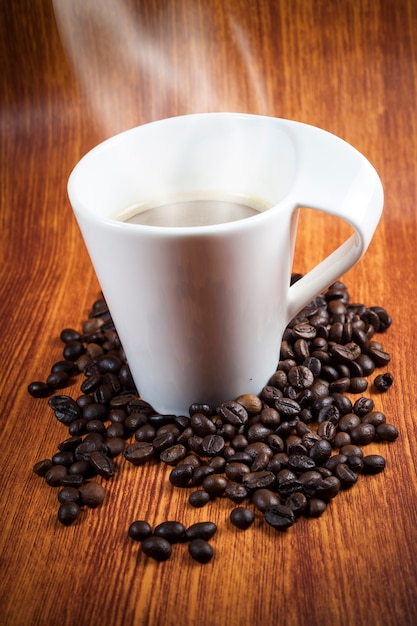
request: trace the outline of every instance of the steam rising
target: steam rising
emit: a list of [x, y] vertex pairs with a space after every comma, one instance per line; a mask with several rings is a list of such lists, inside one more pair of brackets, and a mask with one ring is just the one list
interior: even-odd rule
[[191, 0], [185, 13], [170, 3], [161, 2], [160, 10], [146, 13], [140, 2], [133, 3], [128, 0], [53, 0], [56, 21], [67, 56], [96, 120], [106, 137], [141, 123], [173, 115], [208, 111], [243, 110], [248, 100], [247, 93], [251, 92], [251, 101], [256, 103], [256, 109], [249, 112], [266, 114], [266, 96], [259, 62], [250, 46], [243, 26], [235, 20], [231, 12], [215, 13], [200, 5], [197, 11], [195, 3]]

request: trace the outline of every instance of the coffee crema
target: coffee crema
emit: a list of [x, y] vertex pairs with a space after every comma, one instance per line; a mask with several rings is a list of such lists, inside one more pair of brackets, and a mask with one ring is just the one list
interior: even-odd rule
[[179, 199], [171, 200], [167, 198], [158, 202], [138, 204], [130, 206], [116, 215], [114, 219], [128, 223], [153, 226], [168, 227], [189, 227], [204, 226], [228, 223], [252, 217], [270, 207], [258, 201], [239, 197], [230, 199], [224, 199], [205, 197]]

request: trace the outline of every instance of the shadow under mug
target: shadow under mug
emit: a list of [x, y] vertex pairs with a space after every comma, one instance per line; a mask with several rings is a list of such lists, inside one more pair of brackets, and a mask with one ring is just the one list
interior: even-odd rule
[[[277, 367], [282, 334], [289, 321], [310, 301], [356, 263], [366, 251], [381, 216], [384, 198], [380, 178], [365, 157], [343, 140], [323, 130], [294, 121], [239, 113], [206, 113], [181, 116], [141, 125], [103, 142], [82, 158], [71, 173], [68, 183], [69, 198], [124, 350], [138, 391], [158, 412], [185, 415], [192, 402], [205, 402], [215, 407], [244, 393], [259, 393]], [[298, 210], [302, 206], [319, 209], [348, 221], [355, 231], [351, 237], [294, 285], [289, 286], [296, 235]], [[184, 218], [166, 222], [129, 223], [125, 216], [163, 206], [168, 210], [186, 204], [189, 216], [201, 201], [207, 202], [201, 226]], [[219, 219], [210, 219], [210, 206], [219, 209], [221, 203], [249, 206], [254, 215]]]

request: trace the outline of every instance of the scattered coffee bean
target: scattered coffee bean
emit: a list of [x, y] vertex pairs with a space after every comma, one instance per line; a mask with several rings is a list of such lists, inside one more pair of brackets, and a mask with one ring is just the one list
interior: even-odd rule
[[280, 504], [269, 508], [265, 511], [264, 516], [265, 521], [274, 528], [281, 531], [285, 530], [294, 524], [295, 520], [295, 516], [293, 510], [289, 506]]
[[136, 520], [129, 526], [128, 533], [129, 537], [136, 541], [142, 541], [146, 539], [152, 535], [152, 528], [148, 522], [144, 520]]
[[381, 441], [393, 442], [398, 438], [399, 434], [397, 428], [391, 424], [384, 423], [378, 425], [375, 430], [376, 438]]
[[384, 392], [388, 390], [392, 385], [394, 381], [392, 374], [388, 373], [377, 375], [374, 380], [374, 385], [377, 390], [381, 392]]
[[79, 492], [81, 501], [84, 505], [90, 508], [96, 508], [102, 504], [104, 500], [106, 492], [104, 488], [101, 484], [93, 482], [82, 484], [79, 488]]
[[363, 474], [376, 474], [381, 472], [385, 469], [386, 463], [385, 458], [380, 455], [375, 454], [371, 455], [367, 455], [363, 457]]
[[78, 505], [80, 502], [80, 492], [77, 488], [69, 486], [70, 487], [63, 487], [58, 494], [58, 499], [61, 504], [68, 502], [76, 502]]
[[202, 564], [208, 563], [212, 558], [214, 554], [214, 551], [211, 545], [205, 540], [201, 538], [196, 538], [191, 541], [188, 547], [189, 553], [194, 560]]
[[142, 541], [141, 548], [143, 553], [147, 556], [157, 561], [165, 561], [171, 556], [172, 550], [172, 546], [165, 538], [156, 536], [151, 536], [146, 538]]
[[46, 382], [39, 381], [34, 381], [28, 385], [28, 390], [29, 394], [36, 398], [43, 398], [49, 396], [51, 393], [51, 389]]
[[154, 536], [161, 537], [167, 540], [171, 544], [181, 542], [185, 534], [185, 529], [184, 525], [180, 522], [176, 521], [166, 521], [157, 525], [154, 529]]
[[230, 520], [233, 525], [240, 529], [245, 530], [249, 528], [253, 523], [255, 519], [255, 515], [252, 510], [245, 507], [237, 507], [231, 511], [230, 516]]
[[190, 494], [188, 501], [190, 505], [196, 508], [200, 508], [206, 505], [212, 498], [211, 494], [204, 490], [196, 490]]
[[72, 501], [66, 501], [59, 506], [58, 513], [58, 519], [63, 525], [68, 526], [72, 524], [79, 516], [81, 511], [80, 506], [76, 502]]
[[217, 526], [215, 523], [207, 521], [208, 522], [196, 522], [186, 529], [184, 537], [184, 541], [191, 541], [195, 539], [203, 539], [207, 541], [212, 538], [217, 531]]

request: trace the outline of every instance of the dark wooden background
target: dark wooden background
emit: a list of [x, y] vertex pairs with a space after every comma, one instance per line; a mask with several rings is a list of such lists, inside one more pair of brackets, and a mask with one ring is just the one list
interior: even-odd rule
[[[61, 0], [57, 3], [71, 53], [65, 56], [50, 0], [0, 2], [0, 189], [1, 241], [0, 286], [1, 448], [0, 622], [7, 626], [183, 625], [218, 626], [268, 625], [400, 626], [417, 624], [416, 460], [416, 426], [417, 114], [417, 4], [412, 0], [181, 0], [126, 0], [102, 2]], [[236, 110], [295, 119], [325, 128], [350, 142], [367, 156], [380, 174], [385, 190], [385, 211], [366, 257], [343, 278], [354, 301], [387, 307], [395, 322], [381, 340], [393, 357], [389, 368], [396, 380], [389, 393], [375, 397], [376, 405], [401, 432], [396, 443], [370, 447], [386, 455], [387, 469], [378, 476], [361, 479], [354, 488], [338, 496], [319, 520], [301, 520], [284, 535], [258, 523], [246, 534], [233, 529], [227, 520], [232, 503], [218, 501], [201, 510], [189, 507], [186, 493], [171, 490], [166, 473], [158, 467], [124, 468], [110, 484], [106, 503], [67, 529], [56, 521], [56, 492], [31, 472], [35, 461], [51, 455], [68, 431], [53, 418], [45, 400], [34, 400], [25, 391], [30, 380], [45, 377], [63, 349], [58, 337], [63, 327], [80, 327], [99, 289], [67, 199], [66, 182], [71, 169], [86, 151], [115, 132], [164, 116], [208, 110]], [[140, 516], [155, 522], [176, 518], [187, 524], [207, 518], [219, 523], [215, 559], [204, 567], [191, 561], [183, 546], [176, 546], [172, 559], [160, 565], [145, 558], [125, 534], [129, 523]], [[306, 211], [301, 220], [295, 270], [303, 272], [322, 257], [346, 231], [339, 223]], [[77, 385], [69, 391], [76, 397]]]

